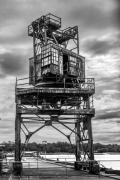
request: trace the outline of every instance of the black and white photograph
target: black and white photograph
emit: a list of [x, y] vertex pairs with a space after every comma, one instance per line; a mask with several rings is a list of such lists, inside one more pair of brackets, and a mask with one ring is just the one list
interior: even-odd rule
[[0, 0], [0, 180], [57, 180], [63, 180], [67, 179], [74, 180], [105, 180], [120, 179], [120, 0], [22, 0]]

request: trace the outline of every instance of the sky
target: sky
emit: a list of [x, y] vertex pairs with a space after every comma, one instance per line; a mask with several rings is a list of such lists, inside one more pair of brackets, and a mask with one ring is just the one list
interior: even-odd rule
[[[32, 38], [27, 36], [27, 27], [31, 22], [39, 17], [48, 13], [52, 13], [62, 18], [62, 22], [63, 28], [78, 25], [79, 29], [80, 54], [86, 58], [86, 77], [95, 77], [96, 92], [94, 98], [94, 105], [96, 110], [96, 114], [92, 121], [93, 135], [94, 142], [109, 144], [120, 144], [120, 48], [120, 0], [107, 0], [103, 1], [99, 0], [0, 0], [0, 119], [0, 143], [10, 141], [14, 141], [15, 108], [15, 85], [16, 77], [28, 77], [29, 68], [28, 63], [28, 59], [33, 56], [32, 43]], [[59, 133], [54, 134], [52, 129], [45, 128], [41, 133], [37, 133], [30, 141], [36, 141], [40, 143], [42, 140], [46, 140], [50, 142], [60, 140], [65, 141], [64, 137], [58, 134]]]

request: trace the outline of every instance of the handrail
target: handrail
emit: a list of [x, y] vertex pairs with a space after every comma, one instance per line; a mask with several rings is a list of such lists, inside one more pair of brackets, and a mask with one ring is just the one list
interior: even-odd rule
[[[90, 83], [91, 83], [95, 82], [95, 78], [76, 78], [80, 81], [88, 80], [89, 82]], [[31, 78], [36, 77], [34, 76], [29, 76], [31, 77], [18, 78], [17, 77], [17, 81]], [[51, 79], [51, 77], [47, 77], [47, 79]], [[67, 77], [67, 79], [71, 79], [71, 77]], [[89, 81], [90, 79], [92, 82]], [[38, 78], [40, 77], [39, 75]], [[74, 77], [74, 79], [75, 79], [75, 78]]]
[[56, 76], [56, 82], [55, 79], [52, 79], [48, 77], [47, 80], [42, 80], [41, 78], [41, 81], [37, 83], [33, 84], [29, 83], [29, 79], [34, 77], [33, 75], [32, 77], [28, 77], [22, 78], [16, 80], [16, 91], [19, 91], [19, 89], [26, 89], [26, 90], [28, 89], [44, 87], [43, 85], [47, 84], [49, 85], [49, 89], [52, 88], [52, 84], [60, 85], [59, 88], [59, 89], [62, 88], [62, 89], [69, 88], [73, 88], [71, 89], [72, 91], [77, 90], [85, 91], [88, 90], [92, 91], [94, 90], [95, 92], [95, 82], [94, 78], [89, 78], [79, 79], [81, 78], [73, 79], [70, 83], [69, 79], [71, 80], [71, 78], [69, 78], [65, 79], [65, 81], [62, 80], [58, 81]]

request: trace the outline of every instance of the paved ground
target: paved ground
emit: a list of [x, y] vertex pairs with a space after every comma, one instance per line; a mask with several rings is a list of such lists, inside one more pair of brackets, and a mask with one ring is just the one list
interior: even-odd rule
[[43, 160], [41, 160], [41, 162], [39, 166], [39, 168], [33, 168], [32, 166], [28, 168], [28, 167], [23, 169], [22, 176], [20, 177], [12, 175], [5, 175], [0, 177], [0, 180], [46, 180], [65, 180], [65, 179], [72, 180], [112, 180], [113, 178], [101, 176], [93, 175], [87, 173], [82, 171], [77, 171], [72, 168], [69, 166], [65, 167], [63, 164], [62, 166], [51, 162], [47, 162]]
[[0, 177], [0, 180], [57, 180], [55, 179], [60, 180], [67, 180], [65, 179], [72, 180], [113, 180], [113, 178], [105, 177], [101, 176], [89, 175], [81, 175], [79, 176], [65, 176], [59, 177], [61, 176], [53, 177], [49, 177], [45, 176], [47, 177], [35, 176], [26, 176], [18, 177], [12, 176]]

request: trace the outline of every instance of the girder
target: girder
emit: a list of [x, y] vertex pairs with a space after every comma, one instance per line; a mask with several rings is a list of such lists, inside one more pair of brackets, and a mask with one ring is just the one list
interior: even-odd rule
[[19, 108], [19, 113], [24, 114], [31, 114], [42, 115], [40, 114], [44, 115], [48, 114], [49, 115], [87, 115], [85, 114], [89, 115], [94, 116], [95, 110], [96, 109], [88, 109], [90, 110], [82, 109], [78, 110], [70, 109], [66, 110], [60, 109], [62, 110], [57, 109], [51, 110], [53, 109], [49, 110], [51, 109], [43, 109], [45, 110], [41, 109], [33, 109], [29, 108], [25, 109], [23, 108]]
[[[30, 74], [29, 78], [20, 79], [16, 81], [15, 93], [16, 109], [15, 132], [15, 160], [20, 162], [22, 157], [24, 148], [21, 149], [21, 133], [23, 133], [25, 137], [24, 147], [26, 146], [29, 141], [31, 137], [46, 127], [51, 127], [66, 137], [68, 141], [72, 144], [71, 136], [74, 135], [76, 148], [75, 151], [76, 161], [84, 162], [88, 160], [94, 160], [93, 143], [91, 119], [95, 114], [95, 110], [93, 104], [93, 95], [95, 92], [95, 83], [94, 78], [85, 78], [85, 58], [79, 54], [79, 40], [78, 27], [76, 26], [61, 30], [61, 18], [58, 17], [51, 14], [48, 14], [32, 22], [28, 28], [28, 35], [33, 38], [33, 58], [30, 58]], [[34, 130], [29, 128], [29, 125], [33, 124], [38, 123]], [[62, 126], [62, 128], [58, 128], [58, 126]], [[67, 131], [63, 131], [64, 128]]]

